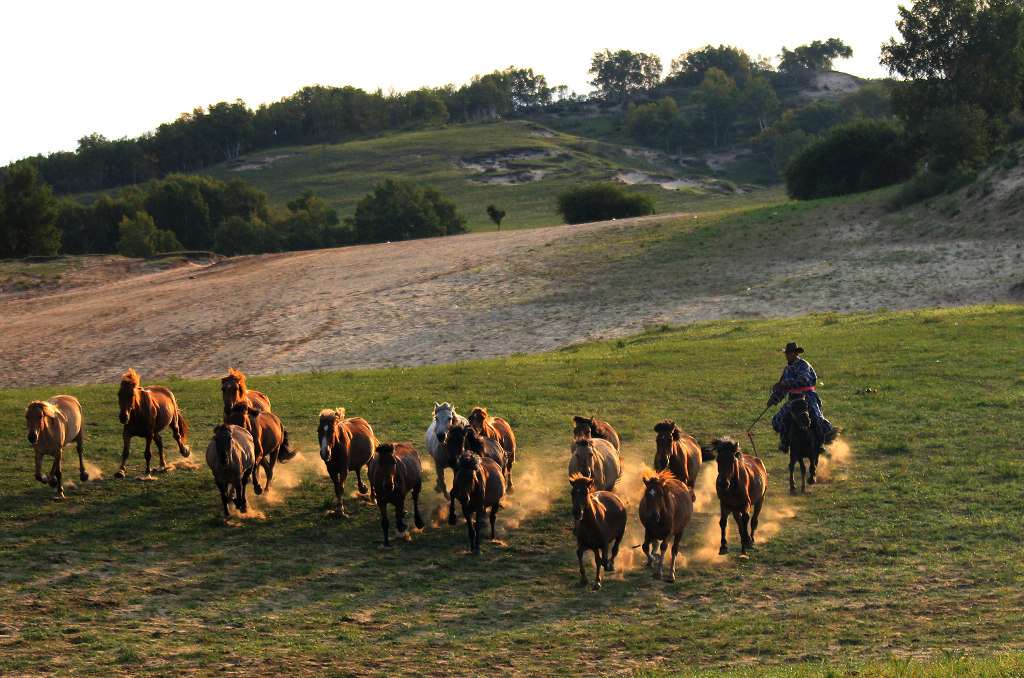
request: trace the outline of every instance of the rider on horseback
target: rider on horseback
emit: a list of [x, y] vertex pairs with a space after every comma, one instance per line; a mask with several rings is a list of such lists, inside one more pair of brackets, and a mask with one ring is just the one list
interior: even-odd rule
[[810, 406], [810, 411], [817, 435], [819, 453], [823, 452], [824, 445], [832, 443], [842, 430], [838, 427], [834, 427], [822, 414], [820, 399], [814, 388], [816, 381], [816, 375], [811, 365], [798, 355], [805, 351], [794, 342], [790, 342], [780, 351], [785, 353], [787, 365], [783, 370], [780, 380], [772, 386], [771, 393], [767, 405], [771, 406], [781, 402], [788, 392], [789, 399], [772, 418], [772, 428], [780, 434], [779, 452], [788, 452], [787, 427], [787, 415], [791, 399], [804, 398]]

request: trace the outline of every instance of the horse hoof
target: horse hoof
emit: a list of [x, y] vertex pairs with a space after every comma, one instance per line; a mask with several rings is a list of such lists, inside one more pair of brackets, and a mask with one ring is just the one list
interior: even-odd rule
[[254, 492], [258, 495], [262, 495], [263, 491], [263, 488], [259, 486], [254, 486], [253, 488]]
[[797, 493], [795, 486], [791, 487], [790, 488], [790, 494], [792, 495], [796, 495]]
[[89, 474], [85, 472], [81, 472], [83, 473], [80, 473], [80, 481], [85, 482], [89, 481]]
[[729, 549], [725, 546], [722, 546], [719, 551], [719, 555], [724, 555], [729, 553]]
[[676, 581], [676, 577], [674, 573], [674, 572], [669, 574], [669, 576], [665, 577], [664, 576], [664, 580], [670, 582], [674, 582]]
[[596, 590], [600, 590], [602, 587], [602, 583], [600, 582], [595, 582], [594, 586], [593, 584], [593, 589]]
[[124, 469], [119, 469], [114, 475], [115, 478], [124, 478], [126, 474]]
[[186, 458], [190, 457], [191, 453], [191, 449], [186, 447], [181, 450], [181, 455]]
[[339, 519], [347, 519], [349, 518], [348, 514], [344, 511], [339, 509], [335, 509], [328, 512], [328, 516]]
[[66, 499], [65, 495], [62, 493], [54, 496], [53, 499], [55, 501], [63, 501]]
[[816, 479], [814, 477], [810, 477], [807, 482], [809, 485], [813, 485], [816, 483]]

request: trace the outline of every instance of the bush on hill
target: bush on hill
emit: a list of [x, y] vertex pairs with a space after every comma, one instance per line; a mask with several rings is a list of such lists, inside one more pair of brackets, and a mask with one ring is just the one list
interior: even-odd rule
[[573, 224], [655, 214], [655, 206], [653, 198], [646, 194], [630, 194], [621, 185], [605, 182], [587, 185], [567, 190], [557, 196], [558, 210], [568, 224]]
[[430, 187], [420, 187], [412, 181], [389, 179], [377, 185], [357, 203], [355, 215], [347, 220], [357, 242], [364, 243], [406, 240], [457, 234], [465, 232], [465, 218], [457, 213], [455, 204]]

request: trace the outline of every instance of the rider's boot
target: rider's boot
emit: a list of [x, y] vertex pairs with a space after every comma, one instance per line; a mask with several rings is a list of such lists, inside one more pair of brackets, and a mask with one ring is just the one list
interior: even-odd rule
[[780, 442], [778, 447], [778, 451], [782, 453], [789, 453], [789, 446], [788, 439], [787, 435], [783, 433], [784, 434], [780, 434]]

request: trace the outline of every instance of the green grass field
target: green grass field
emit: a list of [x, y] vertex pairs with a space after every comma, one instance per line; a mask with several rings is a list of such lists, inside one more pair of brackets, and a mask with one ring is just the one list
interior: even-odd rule
[[[273, 500], [259, 503], [260, 517], [226, 523], [202, 452], [220, 412], [218, 381], [167, 381], [187, 413], [196, 464], [142, 481], [141, 440], [134, 441], [127, 480], [112, 479], [121, 455], [115, 384], [0, 391], [0, 675], [482, 675], [1003, 676], [1024, 676], [1021, 610], [1024, 605], [1024, 478], [1020, 306], [983, 306], [949, 310], [845, 315], [822, 314], [775, 321], [721, 321], [683, 327], [660, 327], [623, 339], [575, 346], [552, 353], [434, 367], [252, 377], [249, 385], [267, 393], [304, 455], [282, 468]], [[734, 523], [728, 527], [733, 554], [719, 558], [713, 464], [705, 464], [698, 484], [699, 508], [685, 540], [686, 565], [669, 585], [628, 564], [638, 535], [636, 477], [654, 456], [653, 424], [670, 417], [701, 441], [726, 433], [742, 439], [784, 364], [776, 348], [798, 339], [818, 373], [826, 414], [846, 432], [823, 471], [826, 481], [804, 496], [788, 496], [785, 464], [763, 419], [754, 438], [771, 476], [758, 550], [741, 560]], [[517, 489], [498, 518], [498, 541], [469, 556], [464, 526], [433, 525], [382, 550], [378, 509], [362, 500], [347, 499], [348, 521], [329, 518], [334, 497], [315, 450], [318, 410], [338, 406], [369, 421], [382, 441], [411, 439], [430, 469], [422, 441], [435, 399], [453, 401], [462, 413], [479, 404], [512, 423], [520, 443]], [[579, 587], [565, 473], [572, 415], [592, 413], [616, 425], [629, 475], [620, 489], [632, 506], [620, 574], [606, 578], [603, 591]], [[86, 458], [104, 477], [69, 489], [62, 503], [34, 479], [23, 414], [27, 402], [60, 392], [78, 396], [87, 416]], [[427, 516], [440, 503], [427, 472], [422, 503]], [[65, 458], [65, 477], [77, 478], [73, 452]]]

